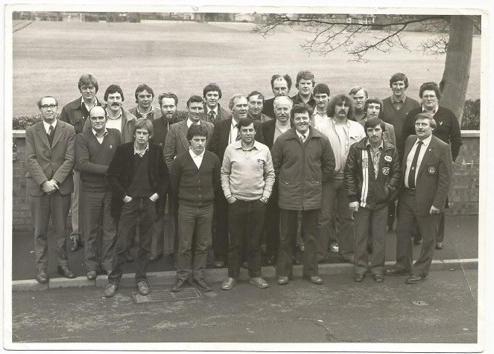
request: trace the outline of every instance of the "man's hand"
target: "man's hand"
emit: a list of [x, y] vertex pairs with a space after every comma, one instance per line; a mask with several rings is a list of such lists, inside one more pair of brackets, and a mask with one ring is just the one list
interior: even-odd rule
[[58, 182], [56, 180], [52, 179], [50, 181], [56, 190], [59, 190]]
[[229, 204], [232, 204], [238, 200], [234, 197], [232, 196], [228, 198], [227, 201]]
[[123, 200], [124, 203], [128, 203], [132, 201], [132, 197], [131, 197], [127, 195], [125, 195], [123, 199]]
[[430, 214], [432, 215], [436, 214], [440, 214], [440, 209], [436, 208], [433, 204], [430, 209]]
[[349, 205], [349, 209], [353, 212], [357, 212], [359, 208], [359, 202], [357, 201], [353, 201], [355, 202], [350, 202]]
[[48, 194], [55, 192], [57, 188], [53, 185], [52, 181], [50, 180], [51, 181], [46, 181], [41, 185], [43, 192], [44, 192]]
[[153, 202], [154, 202], [159, 199], [159, 195], [156, 193], [155, 193], [148, 198]]
[[261, 202], [265, 204], [268, 202], [269, 198], [268, 198], [264, 196], [263, 196], [259, 199], [260, 201]]

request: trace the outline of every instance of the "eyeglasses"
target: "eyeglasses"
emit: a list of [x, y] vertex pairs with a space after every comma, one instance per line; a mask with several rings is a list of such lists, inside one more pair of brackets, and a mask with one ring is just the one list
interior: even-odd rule
[[41, 105], [40, 107], [45, 109], [50, 108], [56, 108], [57, 106], [56, 104], [52, 104], [48, 105], [49, 104], [43, 104], [45, 105]]

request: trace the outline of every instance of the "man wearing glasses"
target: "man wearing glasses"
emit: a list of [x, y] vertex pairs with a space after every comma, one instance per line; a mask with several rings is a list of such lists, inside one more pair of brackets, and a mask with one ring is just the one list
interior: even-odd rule
[[75, 278], [74, 273], [69, 269], [66, 245], [66, 221], [69, 209], [73, 187], [72, 173], [74, 162], [74, 145], [75, 131], [73, 126], [57, 119], [57, 110], [58, 104], [56, 98], [49, 96], [44, 96], [37, 103], [43, 120], [26, 129], [26, 144], [27, 188], [31, 201], [31, 209], [34, 226], [34, 242], [35, 262], [37, 270], [36, 279], [41, 284], [47, 283], [49, 278], [47, 272], [48, 226], [51, 218], [53, 227], [53, 236], [56, 240], [56, 249], [58, 268], [58, 272], [66, 278]]

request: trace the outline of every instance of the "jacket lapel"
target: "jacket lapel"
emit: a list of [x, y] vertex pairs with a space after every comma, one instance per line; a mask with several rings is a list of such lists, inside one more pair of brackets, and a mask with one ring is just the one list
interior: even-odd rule
[[184, 121], [176, 124], [181, 124], [180, 131], [181, 129], [181, 134], [179, 134], [180, 136], [181, 142], [185, 151], [187, 151], [189, 147], [189, 144], [187, 140], [187, 133], [188, 129], [187, 125], [187, 121]]
[[429, 160], [430, 160], [434, 146], [434, 141], [433, 136], [431, 140], [431, 141], [425, 153], [421, 162], [417, 176], [417, 178], [423, 174], [424, 170], [425, 170]]
[[60, 138], [63, 134], [62, 130], [64, 129], [64, 128], [60, 122], [61, 121], [58, 121], [54, 132], [54, 136], [51, 147], [55, 147]]
[[37, 129], [37, 133], [39, 136], [42, 142], [49, 148], [50, 148], [50, 145], [44, 126], [42, 122], [38, 125]]

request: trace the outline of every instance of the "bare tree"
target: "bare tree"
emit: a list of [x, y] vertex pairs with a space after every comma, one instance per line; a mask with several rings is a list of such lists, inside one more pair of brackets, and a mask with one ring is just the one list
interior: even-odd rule
[[254, 31], [265, 36], [274, 33], [277, 28], [283, 26], [289, 26], [297, 30], [308, 32], [312, 34], [311, 39], [300, 45], [307, 51], [325, 55], [339, 49], [344, 50], [352, 60], [365, 61], [366, 54], [373, 51], [385, 53], [396, 47], [408, 49], [406, 41], [401, 38], [404, 32], [419, 24], [424, 31], [430, 32], [431, 37], [422, 43], [423, 50], [429, 53], [446, 53], [446, 59], [441, 84], [443, 93], [441, 101], [442, 105], [452, 110], [461, 121], [469, 78], [473, 36], [475, 30], [480, 33], [480, 16], [418, 15], [383, 15], [379, 16], [365, 15], [299, 14], [290, 15], [284, 14], [270, 14], [264, 23], [257, 26]]

